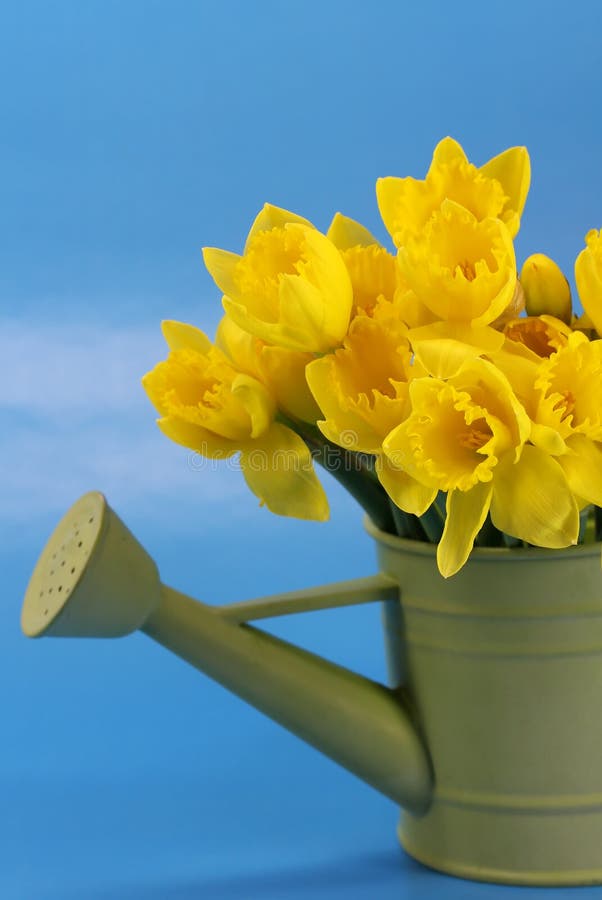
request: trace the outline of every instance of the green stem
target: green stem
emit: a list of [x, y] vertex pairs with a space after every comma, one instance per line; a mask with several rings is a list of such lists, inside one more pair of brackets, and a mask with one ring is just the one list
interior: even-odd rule
[[502, 536], [503, 544], [508, 548], [512, 549], [524, 546], [524, 542], [520, 539], [502, 532]]
[[595, 507], [594, 516], [595, 514], [595, 537], [596, 541], [602, 540], [602, 509], [599, 507]]
[[487, 515], [484, 523], [475, 540], [475, 545], [481, 547], [499, 547], [504, 545], [504, 537], [501, 531], [494, 526], [489, 515]]
[[398, 507], [390, 499], [390, 506], [393, 520], [395, 527], [395, 532], [399, 537], [406, 538], [411, 538], [411, 524], [408, 515]]
[[419, 519], [420, 522], [428, 538], [431, 543], [439, 543], [444, 529], [444, 520], [438, 507], [435, 501]]
[[580, 512], [580, 525], [578, 539], [578, 543], [581, 544], [585, 542], [587, 538], [588, 524], [590, 520], [590, 516], [593, 512], [593, 506], [587, 506]]
[[424, 542], [430, 542], [422, 526], [421, 520], [417, 516], [407, 513], [401, 509], [389, 498], [390, 505], [397, 535], [409, 539]]

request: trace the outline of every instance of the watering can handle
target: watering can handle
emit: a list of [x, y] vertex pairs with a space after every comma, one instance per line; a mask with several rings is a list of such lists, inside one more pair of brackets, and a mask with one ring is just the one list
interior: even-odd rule
[[209, 607], [220, 617], [237, 625], [279, 616], [372, 603], [382, 603], [382, 622], [385, 633], [386, 663], [389, 685], [395, 689], [405, 682], [405, 663], [402, 643], [403, 617], [400, 602], [400, 586], [394, 579], [380, 572], [372, 576], [245, 601], [219, 607]]
[[296, 591], [264, 597], [213, 608], [216, 613], [226, 620], [238, 624], [279, 616], [378, 602], [394, 601], [399, 599], [399, 585], [395, 580], [383, 574], [377, 575]]

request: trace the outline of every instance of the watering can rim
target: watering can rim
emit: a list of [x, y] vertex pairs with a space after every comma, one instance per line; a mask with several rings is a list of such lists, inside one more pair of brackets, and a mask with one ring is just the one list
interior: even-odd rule
[[[493, 547], [474, 547], [470, 554], [469, 561], [482, 562], [493, 560], [500, 561], [506, 559], [515, 562], [528, 562], [558, 559], [592, 557], [597, 555], [602, 558], [602, 542], [589, 542], [563, 548], [554, 549], [534, 547], [523, 548]], [[400, 537], [381, 530], [372, 521], [370, 517], [366, 515], [363, 520], [364, 527], [367, 532], [377, 543], [398, 551], [402, 551], [406, 554], [427, 557], [435, 559], [437, 551], [437, 545], [417, 540]]]

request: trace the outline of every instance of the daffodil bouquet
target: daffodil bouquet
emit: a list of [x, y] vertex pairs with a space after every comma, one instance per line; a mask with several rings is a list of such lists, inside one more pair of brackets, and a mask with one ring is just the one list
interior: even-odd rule
[[569, 284], [555, 262], [539, 253], [527, 258], [519, 274], [513, 245], [530, 184], [530, 163], [526, 148], [512, 147], [477, 169], [456, 141], [446, 137], [436, 148], [425, 179], [384, 177], [376, 184], [377, 204], [396, 251], [387, 250], [361, 224], [337, 212], [325, 234], [297, 214], [266, 204], [252, 224], [242, 254], [206, 247], [203, 260], [223, 296], [224, 314], [213, 342], [195, 326], [172, 321], [162, 323], [170, 354], [142, 379], [166, 436], [209, 459], [224, 459], [239, 454], [239, 466], [250, 489], [273, 513], [307, 519], [327, 520], [329, 504], [313, 467], [317, 460], [347, 487], [381, 529], [413, 539], [438, 543], [437, 563], [442, 576], [451, 576], [464, 565], [474, 545], [561, 548], [595, 537], [602, 497], [602, 232], [590, 231], [575, 264], [576, 283], [584, 312], [578, 319], [572, 312]]

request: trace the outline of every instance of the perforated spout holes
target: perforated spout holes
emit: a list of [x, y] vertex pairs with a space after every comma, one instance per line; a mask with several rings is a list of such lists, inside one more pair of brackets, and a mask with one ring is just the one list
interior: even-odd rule
[[22, 627], [26, 634], [33, 636], [40, 634], [59, 614], [79, 580], [89, 560], [99, 535], [103, 519], [104, 499], [100, 493], [92, 492], [83, 496], [68, 512], [59, 523], [40, 557], [30, 580], [22, 616]]

